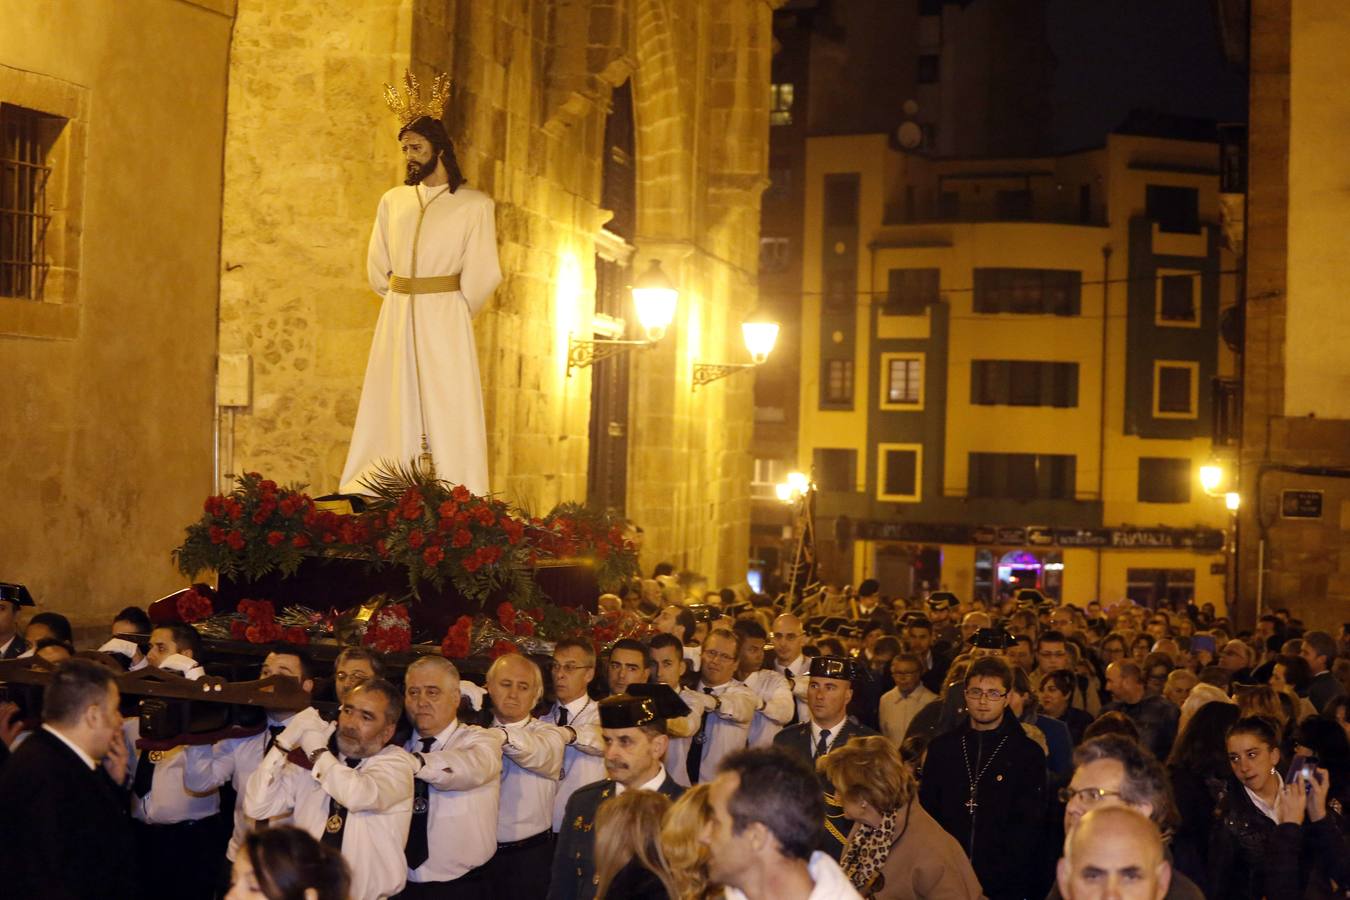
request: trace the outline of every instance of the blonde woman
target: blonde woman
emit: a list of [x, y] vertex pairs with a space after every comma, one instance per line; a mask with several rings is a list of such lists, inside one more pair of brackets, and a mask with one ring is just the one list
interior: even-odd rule
[[847, 817], [855, 822], [839, 863], [857, 890], [870, 900], [923, 900], [928, 897], [949, 900], [975, 900], [984, 896], [977, 878], [960, 845], [918, 804], [918, 786], [892, 744], [882, 736], [856, 737], [822, 757], [816, 766], [831, 783]]
[[672, 900], [702, 900], [709, 895], [707, 868], [708, 858], [707, 847], [698, 840], [711, 816], [708, 783], [700, 783], [686, 790], [664, 815], [661, 831], [661, 847], [672, 877], [675, 888], [671, 895]]
[[629, 790], [602, 803], [598, 808], [595, 825], [595, 862], [597, 883], [596, 900], [678, 900], [671, 874], [661, 850], [661, 827], [663, 818], [672, 804], [667, 796], [655, 791]]

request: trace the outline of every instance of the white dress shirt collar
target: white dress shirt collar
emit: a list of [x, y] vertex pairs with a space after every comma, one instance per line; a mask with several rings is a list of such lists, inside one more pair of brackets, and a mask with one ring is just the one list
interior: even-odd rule
[[[658, 791], [665, 780], [666, 776], [666, 772], [663, 766], [658, 768], [658, 770], [655, 776], [637, 788], [637, 790]], [[615, 795], [618, 796], [625, 792], [626, 788], [622, 783], [615, 781]]]
[[43, 724], [42, 728], [49, 733], [55, 736], [79, 756], [82, 761], [93, 771], [97, 766], [97, 762], [90, 755], [59, 731], [48, 724]]
[[[434, 736], [432, 750], [443, 749], [451, 736], [460, 725], [459, 719], [455, 719]], [[415, 726], [409, 744], [412, 750], [420, 750], [421, 741], [430, 735], [423, 735]]]
[[811, 723], [811, 736], [812, 740], [811, 751], [814, 753], [815, 748], [819, 741], [823, 731], [828, 730], [829, 734], [827, 741], [827, 747], [832, 747], [837, 740], [842, 729], [847, 720], [846, 716], [826, 729], [821, 726], [817, 723], [813, 719]]

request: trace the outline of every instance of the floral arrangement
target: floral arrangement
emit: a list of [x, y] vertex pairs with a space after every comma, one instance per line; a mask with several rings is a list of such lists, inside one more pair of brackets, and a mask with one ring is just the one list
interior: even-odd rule
[[376, 610], [371, 616], [362, 640], [363, 644], [381, 653], [401, 652], [411, 647], [411, 623], [408, 609], [402, 605], [385, 605]]
[[208, 568], [232, 577], [244, 576], [252, 581], [277, 570], [293, 575], [312, 543], [305, 517], [313, 510], [313, 501], [297, 487], [284, 488], [256, 473], [249, 473], [238, 479], [238, 485], [231, 494], [211, 496], [205, 501], [203, 518], [188, 527], [185, 542], [173, 552], [180, 571], [189, 576]]
[[200, 622], [214, 615], [214, 604], [208, 596], [198, 590], [196, 584], [193, 587], [179, 596], [175, 604], [178, 615], [182, 622], [189, 624]]
[[[232, 493], [207, 498], [202, 518], [187, 528], [184, 543], [173, 552], [179, 570], [189, 577], [209, 568], [229, 577], [255, 580], [275, 571], [291, 576], [305, 557], [341, 556], [404, 567], [408, 574], [410, 596], [418, 598], [420, 585], [451, 583], [462, 596], [477, 601], [508, 600], [523, 608], [544, 609], [530, 570], [545, 561], [582, 557], [593, 560], [601, 590], [613, 590], [638, 573], [636, 548], [624, 538], [622, 521], [612, 513], [595, 511], [574, 503], [562, 504], [542, 518], [528, 516], [498, 499], [474, 495], [464, 487], [437, 480], [415, 467], [387, 467], [376, 473], [366, 485], [376, 495], [364, 512], [348, 515], [318, 509], [300, 485], [284, 488], [254, 472], [240, 477]], [[189, 611], [199, 615], [203, 610], [195, 605]]]
[[203, 617], [190, 618], [183, 612], [201, 613], [205, 608], [202, 603], [210, 604], [210, 600], [194, 589], [178, 599], [177, 606], [180, 617], [183, 621], [193, 625], [205, 637], [227, 640], [245, 641], [255, 644], [267, 644], [280, 641], [301, 645], [309, 644], [311, 630], [322, 625], [320, 615], [304, 607], [292, 606], [278, 616], [270, 600], [243, 599], [239, 601], [235, 612]]
[[476, 655], [486, 655], [493, 659], [510, 652], [551, 653], [553, 642], [570, 636], [590, 640], [597, 651], [623, 637], [646, 637], [653, 629], [648, 623], [615, 612], [592, 615], [580, 610], [543, 604], [521, 608], [509, 602], [498, 605], [495, 617], [463, 615], [449, 627], [441, 645], [441, 653], [448, 658], [461, 659]]

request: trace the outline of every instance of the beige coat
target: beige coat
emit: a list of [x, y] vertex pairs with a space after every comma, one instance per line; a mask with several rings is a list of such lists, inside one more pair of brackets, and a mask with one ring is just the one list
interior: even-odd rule
[[[960, 845], [921, 807], [916, 796], [897, 820], [897, 837], [881, 870], [861, 893], [870, 900], [983, 900], [984, 895], [978, 880]], [[856, 822], [850, 838], [860, 826]]]

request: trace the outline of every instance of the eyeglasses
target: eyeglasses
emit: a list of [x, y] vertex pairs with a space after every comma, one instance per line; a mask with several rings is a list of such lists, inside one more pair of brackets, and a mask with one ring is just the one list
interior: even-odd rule
[[554, 662], [551, 666], [552, 670], [556, 672], [562, 672], [569, 675], [575, 672], [582, 671], [592, 667], [586, 665], [571, 663], [562, 663]]
[[734, 661], [738, 658], [734, 655], [719, 651], [704, 649], [701, 655], [704, 659], [720, 660], [728, 662]]
[[969, 688], [964, 691], [965, 696], [971, 700], [977, 700], [988, 699], [993, 701], [997, 701], [1006, 697], [1009, 692], [998, 690], [983, 690], [976, 688]]
[[1068, 787], [1063, 787], [1058, 792], [1059, 801], [1067, 804], [1076, 798], [1084, 805], [1095, 805], [1107, 796], [1121, 796], [1121, 791], [1110, 791], [1094, 787], [1075, 789]]

